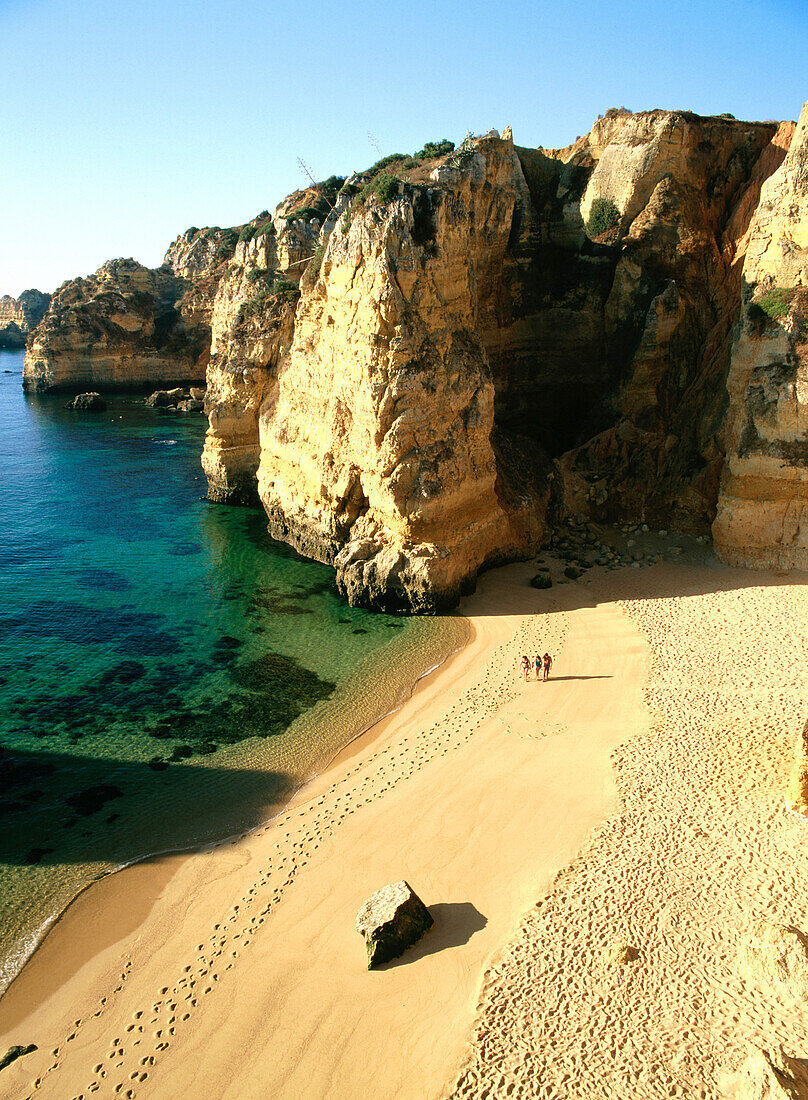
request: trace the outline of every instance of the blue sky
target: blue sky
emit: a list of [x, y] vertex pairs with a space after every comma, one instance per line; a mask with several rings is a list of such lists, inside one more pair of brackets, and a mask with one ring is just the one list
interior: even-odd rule
[[414, 0], [407, 4], [378, 0], [322, 0], [300, 5], [209, 0], [0, 0], [0, 149], [0, 295], [33, 286], [50, 291], [66, 278], [89, 273], [111, 256], [128, 256], [157, 265], [172, 238], [190, 225], [238, 225], [305, 182], [296, 158], [303, 157], [317, 179], [365, 167], [379, 157], [367, 135], [371, 133], [383, 152], [413, 152], [426, 141], [512, 125], [517, 144], [567, 145], [610, 106], [688, 108], [701, 113], [731, 112], [740, 118], [796, 118], [808, 94], [808, 0], [564, 0], [487, 0]]

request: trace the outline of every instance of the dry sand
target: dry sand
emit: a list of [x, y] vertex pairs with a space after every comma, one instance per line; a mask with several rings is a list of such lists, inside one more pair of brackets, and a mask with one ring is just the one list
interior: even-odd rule
[[[808, 620], [808, 586], [726, 569], [680, 565], [628, 570], [538, 593], [528, 587], [529, 564], [488, 573], [463, 608], [473, 627], [470, 645], [420, 687], [408, 704], [303, 791], [281, 816], [251, 835], [195, 854], [123, 872], [83, 894], [0, 1003], [0, 1045], [36, 1043], [40, 1049], [2, 1072], [0, 1092], [7, 1097], [260, 1098], [499, 1096], [605, 1097], [714, 1096], [718, 1075], [741, 1057], [744, 1040], [781, 1041], [795, 1054], [808, 1049], [805, 1015], [798, 1001], [758, 991], [737, 964], [752, 921], [762, 915], [807, 928], [808, 874], [801, 856], [807, 825], [781, 808], [791, 739], [800, 726]], [[380, 972], [365, 972], [363, 946], [353, 927], [358, 906], [375, 888], [404, 876], [432, 909], [436, 925], [416, 948]], [[547, 648], [557, 656], [553, 679], [545, 684], [517, 679], [518, 658]]]

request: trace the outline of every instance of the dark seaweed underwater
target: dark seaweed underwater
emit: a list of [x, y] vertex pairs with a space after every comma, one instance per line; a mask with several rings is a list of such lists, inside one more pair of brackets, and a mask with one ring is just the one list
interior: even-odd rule
[[268, 537], [262, 511], [206, 503], [200, 460], [205, 418], [150, 409], [135, 394], [112, 397], [104, 414], [67, 411], [64, 396], [32, 397], [21, 392], [22, 352], [0, 354], [0, 434], [4, 474], [0, 578], [0, 990], [14, 974], [45, 923], [95, 876], [147, 854], [219, 838], [256, 824], [375, 717], [395, 704], [407, 684], [460, 643], [458, 619], [409, 620], [352, 609], [337, 595], [331, 569], [305, 560]]

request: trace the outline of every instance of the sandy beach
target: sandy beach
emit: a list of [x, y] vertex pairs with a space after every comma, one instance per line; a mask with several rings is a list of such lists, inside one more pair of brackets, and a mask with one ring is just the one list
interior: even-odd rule
[[[763, 918], [807, 928], [808, 875], [802, 857], [806, 825], [782, 806], [793, 737], [803, 721], [804, 659], [808, 637], [808, 582], [721, 568], [704, 559], [605, 573], [537, 593], [527, 583], [536, 566], [519, 564], [487, 573], [461, 609], [472, 625], [469, 645], [419, 685], [411, 700], [344, 753], [273, 821], [247, 836], [194, 853], [147, 862], [93, 886], [74, 904], [0, 1002], [0, 1047], [33, 1043], [39, 1048], [2, 1072], [2, 1096], [169, 1098], [530, 1096], [577, 1097], [715, 1096], [752, 1043], [782, 1043], [795, 1055], [808, 1050], [808, 1021], [801, 1001], [757, 989], [740, 962], [754, 922]], [[354, 930], [355, 911], [375, 888], [405, 877], [430, 907], [436, 925], [418, 946], [379, 972], [366, 972], [362, 941]], [[549, 683], [524, 682], [517, 676], [519, 657], [548, 649], [557, 660]]]

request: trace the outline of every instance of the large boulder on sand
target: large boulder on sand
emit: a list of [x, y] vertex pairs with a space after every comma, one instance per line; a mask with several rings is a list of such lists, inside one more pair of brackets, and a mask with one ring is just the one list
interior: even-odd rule
[[107, 407], [106, 403], [99, 393], [95, 392], [90, 392], [76, 395], [73, 399], [66, 407], [67, 409], [83, 411], [104, 411]]
[[365, 938], [369, 970], [397, 957], [414, 944], [432, 927], [434, 921], [428, 909], [404, 880], [388, 885], [377, 891], [363, 904], [357, 915], [356, 929]]

